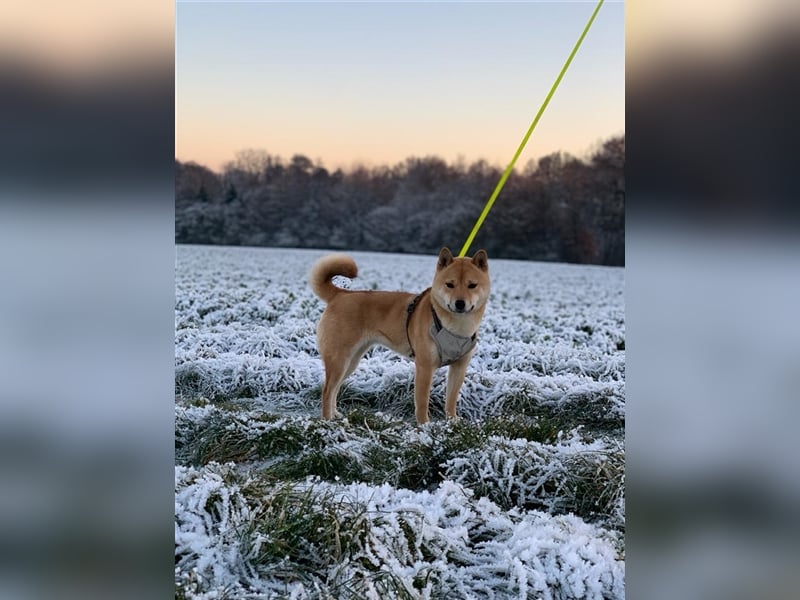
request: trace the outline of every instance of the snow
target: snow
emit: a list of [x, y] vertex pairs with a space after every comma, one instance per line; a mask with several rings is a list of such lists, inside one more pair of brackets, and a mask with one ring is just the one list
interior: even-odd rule
[[[492, 435], [483, 444], [449, 456], [440, 466], [443, 480], [428, 489], [406, 489], [389, 483], [312, 478], [280, 484], [319, 495], [321, 502], [363, 512], [365, 532], [351, 553], [323, 573], [309, 573], [299, 581], [287, 576], [293, 564], [261, 564], [258, 550], [271, 543], [265, 532], [255, 534], [264, 505], [279, 486], [262, 475], [281, 455], [264, 458], [246, 444], [291, 431], [306, 443], [290, 450], [298, 460], [314, 450], [312, 438], [326, 435], [325, 452], [343, 453], [362, 464], [373, 448], [401, 450], [419, 444], [434, 446], [442, 433], [445, 369], [437, 370], [432, 392], [431, 425], [419, 428], [413, 424], [413, 362], [380, 347], [370, 351], [346, 383], [338, 407], [343, 413], [360, 406], [392, 426], [385, 431], [363, 436], [345, 421], [319, 424], [319, 397], [324, 375], [316, 348], [315, 327], [324, 306], [307, 287], [307, 272], [324, 251], [276, 249], [179, 246], [176, 253], [176, 439], [179, 446], [212, 423], [223, 423], [231, 452], [242, 450], [234, 463], [192, 462], [180, 452], [176, 473], [176, 583], [188, 598], [350, 597], [347, 586], [356, 586], [363, 597], [392, 597], [375, 573], [383, 573], [411, 598], [624, 598], [624, 496], [616, 474], [601, 479], [602, 501], [595, 520], [573, 514], [582, 500], [580, 488], [596, 473], [618, 467], [624, 484], [622, 431], [625, 416], [624, 277], [623, 269], [490, 259], [492, 294], [458, 404], [458, 413], [465, 422], [481, 424], [498, 415], [555, 416], [566, 420], [558, 440], [543, 442]], [[354, 289], [391, 289], [418, 292], [430, 286], [436, 257], [355, 252], [361, 275], [347, 284]]]
[[[440, 597], [506, 598], [624, 598], [624, 566], [618, 555], [616, 535], [569, 515], [552, 516], [541, 511], [504, 511], [486, 498], [475, 499], [472, 491], [447, 480], [432, 492], [396, 489], [389, 485], [372, 486], [361, 483], [337, 485], [309, 479], [297, 488], [311, 487], [318, 493], [330, 492], [327, 502], [345, 502], [364, 509], [370, 527], [357, 552], [348, 557], [332, 578], [348, 580], [363, 558], [375, 567], [392, 573], [407, 591], [423, 598]], [[223, 466], [213, 463], [202, 469], [176, 467], [176, 547], [184, 563], [191, 563], [193, 571], [213, 579], [218, 586], [236, 589], [236, 597], [279, 597], [284, 587], [248, 568], [239, 541], [241, 531], [250, 528], [255, 511], [238, 484], [225, 484], [226, 479], [235, 479], [233, 465]], [[214, 496], [220, 520], [211, 523], [204, 505]], [[307, 598], [313, 595], [306, 585], [297, 582], [290, 589], [294, 597]], [[413, 583], [423, 576], [429, 583], [419, 591]]]

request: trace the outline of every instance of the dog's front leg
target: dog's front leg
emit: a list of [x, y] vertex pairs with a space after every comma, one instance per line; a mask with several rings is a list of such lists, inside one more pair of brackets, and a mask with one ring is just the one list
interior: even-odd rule
[[453, 363], [449, 366], [446, 387], [446, 392], [445, 413], [448, 418], [456, 418], [456, 405], [459, 393], [463, 383], [471, 353], [466, 356]]
[[416, 362], [415, 377], [415, 412], [417, 423], [421, 424], [429, 422], [429, 402], [434, 370], [433, 367], [420, 361]]

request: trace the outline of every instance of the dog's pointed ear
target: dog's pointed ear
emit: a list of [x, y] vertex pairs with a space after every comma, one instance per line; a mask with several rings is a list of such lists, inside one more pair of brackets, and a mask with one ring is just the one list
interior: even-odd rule
[[484, 249], [481, 249], [475, 253], [472, 258], [472, 262], [480, 269], [483, 271], [488, 271], [488, 255]]
[[452, 263], [454, 259], [451, 252], [448, 247], [443, 247], [440, 252], [438, 259], [437, 270], [440, 270], [446, 267]]

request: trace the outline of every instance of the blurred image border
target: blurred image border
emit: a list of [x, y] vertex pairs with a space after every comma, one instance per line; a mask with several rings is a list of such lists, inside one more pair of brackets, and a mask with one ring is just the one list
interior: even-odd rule
[[[660, 38], [649, 48], [643, 47], [655, 23], [646, 6], [692, 21], [689, 3], [626, 2], [629, 62], [626, 85], [627, 539], [627, 587], [634, 598], [790, 598], [797, 592], [797, 545], [798, 451], [792, 426], [797, 421], [799, 262], [796, 156], [800, 22], [794, 2], [770, 1], [729, 35], [713, 35], [714, 20], [697, 40]], [[138, 29], [73, 58], [53, 41], [53, 62], [6, 44], [0, 65], [2, 138], [0, 144], [0, 262], [4, 291], [0, 298], [0, 371], [3, 375], [0, 429], [2, 492], [0, 594], [4, 597], [154, 597], [173, 591], [174, 195], [174, 68], [172, 11], [167, 10], [144, 41]], [[98, 1], [70, 15], [94, 23], [108, 16]], [[31, 5], [31, 11], [57, 11], [46, 4]], [[737, 3], [711, 2], [722, 11]]]

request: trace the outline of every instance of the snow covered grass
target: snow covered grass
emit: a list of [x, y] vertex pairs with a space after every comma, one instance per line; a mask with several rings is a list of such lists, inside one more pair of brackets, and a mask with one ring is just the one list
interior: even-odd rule
[[[382, 348], [367, 354], [341, 393], [339, 407], [346, 419], [330, 422], [318, 419], [323, 372], [316, 349], [315, 326], [324, 306], [309, 290], [305, 277], [321, 251], [178, 246], [176, 269], [176, 597], [194, 598], [624, 598], [624, 339], [623, 270], [611, 268], [490, 260], [493, 291], [458, 406], [460, 420], [443, 421], [444, 369], [437, 372], [432, 393], [431, 424], [418, 428], [413, 419], [413, 363]], [[353, 253], [361, 271], [352, 288], [422, 291], [431, 281], [436, 257]]]

